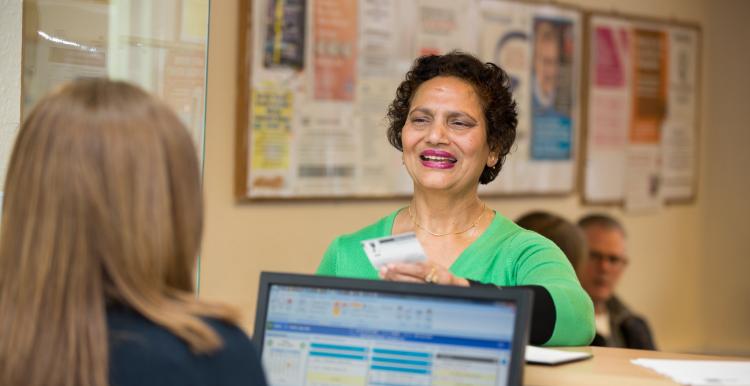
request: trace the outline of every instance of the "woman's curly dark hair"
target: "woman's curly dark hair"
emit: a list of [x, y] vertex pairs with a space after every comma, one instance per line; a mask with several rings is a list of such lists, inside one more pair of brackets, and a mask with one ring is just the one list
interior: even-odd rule
[[437, 76], [452, 76], [470, 83], [480, 98], [487, 126], [487, 142], [491, 151], [498, 153], [498, 162], [493, 168], [485, 166], [478, 183], [486, 184], [494, 180], [500, 171], [515, 139], [517, 122], [516, 104], [511, 95], [511, 86], [509, 77], [503, 70], [493, 63], [483, 63], [474, 56], [458, 51], [454, 51], [444, 55], [431, 55], [418, 58], [396, 91], [396, 97], [389, 106], [387, 116], [389, 123], [387, 135], [389, 142], [398, 150], [403, 151], [401, 133], [407, 119], [412, 98], [421, 84]]

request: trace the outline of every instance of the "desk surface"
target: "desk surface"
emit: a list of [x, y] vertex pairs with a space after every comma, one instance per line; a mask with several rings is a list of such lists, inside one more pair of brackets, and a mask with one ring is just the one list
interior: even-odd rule
[[670, 353], [666, 352], [600, 347], [575, 347], [571, 348], [558, 348], [567, 351], [579, 351], [593, 353], [593, 358], [583, 361], [555, 366], [533, 365], [525, 365], [524, 372], [524, 386], [584, 386], [591, 385], [630, 386], [635, 385], [654, 386], [679, 385], [670, 379], [645, 368], [631, 363], [631, 359], [643, 358], [679, 359], [696, 360], [748, 360], [748, 358], [725, 357]]

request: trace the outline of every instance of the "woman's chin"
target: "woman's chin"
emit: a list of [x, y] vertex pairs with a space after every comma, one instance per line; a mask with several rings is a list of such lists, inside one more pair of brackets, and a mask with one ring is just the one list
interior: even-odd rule
[[459, 182], [451, 178], [446, 178], [449, 176], [428, 176], [425, 178], [421, 178], [415, 179], [415, 185], [423, 190], [432, 191], [444, 191], [449, 190], [457, 185]]
[[[478, 182], [472, 183], [472, 178], [464, 174], [466, 170], [452, 169], [437, 169], [421, 168], [410, 174], [414, 182], [415, 188], [428, 191], [470, 191], [478, 186]], [[478, 177], [473, 181], [478, 181]]]

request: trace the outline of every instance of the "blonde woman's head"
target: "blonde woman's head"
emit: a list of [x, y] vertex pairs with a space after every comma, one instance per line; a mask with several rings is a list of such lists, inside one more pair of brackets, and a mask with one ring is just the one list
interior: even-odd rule
[[[29, 384], [67, 380], [57, 384], [106, 385], [107, 355], [106, 304], [119, 303], [131, 308], [186, 340], [196, 352], [217, 348], [222, 341], [198, 316], [206, 315], [232, 319], [231, 312], [222, 307], [203, 304], [194, 298], [192, 276], [202, 232], [202, 201], [197, 153], [187, 130], [167, 106], [136, 87], [126, 83], [100, 79], [77, 80], [53, 92], [38, 103], [19, 132], [8, 169], [0, 242], [0, 312], [5, 320], [0, 325], [0, 384], [23, 378]], [[48, 375], [32, 379], [22, 377], [24, 359], [44, 369]]]

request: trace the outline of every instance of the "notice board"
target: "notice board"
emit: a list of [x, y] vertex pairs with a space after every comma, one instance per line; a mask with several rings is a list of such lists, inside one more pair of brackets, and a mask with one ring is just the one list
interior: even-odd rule
[[583, 166], [583, 199], [589, 203], [622, 203], [629, 209], [652, 209], [666, 202], [689, 202], [694, 198], [697, 184], [697, 146], [700, 102], [699, 98], [700, 30], [698, 26], [666, 20], [655, 20], [604, 14], [591, 14], [587, 23], [587, 63], [585, 151]]
[[517, 140], [497, 180], [480, 188], [483, 195], [516, 194], [565, 194], [575, 190], [578, 150], [583, 21], [582, 12], [575, 8], [527, 2], [494, 0], [245, 0], [241, 3], [240, 60], [237, 142], [236, 195], [242, 199], [350, 198], [397, 197], [411, 195], [412, 182], [402, 166], [399, 152], [387, 143], [385, 115], [396, 89], [417, 56], [461, 50], [478, 56], [481, 60], [498, 64], [510, 74], [518, 107], [519, 120]]

